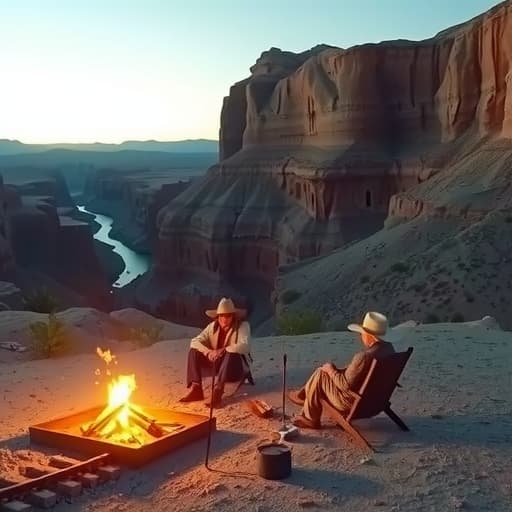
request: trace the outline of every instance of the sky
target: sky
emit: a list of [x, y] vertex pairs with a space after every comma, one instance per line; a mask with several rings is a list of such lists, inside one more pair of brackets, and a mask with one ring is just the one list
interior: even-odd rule
[[75, 142], [99, 142], [118, 143], [124, 140], [177, 140], [201, 138], [217, 139], [223, 98], [228, 95], [230, 86], [250, 75], [249, 69], [264, 50], [275, 47], [290, 51], [301, 52], [321, 43], [347, 48], [356, 44], [401, 38], [419, 40], [427, 38], [448, 27], [465, 21], [487, 10], [498, 2], [485, 0], [217, 0], [0, 0], [0, 138], [16, 139], [26, 143]]

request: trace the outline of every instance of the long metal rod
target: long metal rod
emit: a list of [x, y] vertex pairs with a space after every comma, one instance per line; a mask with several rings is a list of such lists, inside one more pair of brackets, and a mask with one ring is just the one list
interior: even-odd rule
[[207, 445], [205, 459], [205, 466], [208, 470], [212, 469], [209, 466], [209, 455], [211, 443], [212, 426], [214, 394], [215, 378], [216, 374], [215, 361], [212, 364], [212, 372], [211, 389], [210, 402], [209, 415], [208, 432]]
[[283, 355], [283, 379], [282, 400], [282, 413], [283, 431], [286, 430], [285, 409], [285, 404], [286, 400], [285, 396], [286, 392], [286, 374], [287, 356], [285, 352]]

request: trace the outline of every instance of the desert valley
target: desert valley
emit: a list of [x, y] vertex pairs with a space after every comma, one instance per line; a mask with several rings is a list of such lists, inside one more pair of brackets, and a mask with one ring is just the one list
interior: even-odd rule
[[[28, 480], [27, 467], [44, 468], [55, 451], [29, 442], [28, 427], [105, 403], [110, 370], [97, 356], [97, 347], [115, 354], [116, 372], [134, 374], [138, 383], [132, 394], [138, 403], [208, 417], [205, 403], [181, 403], [190, 342], [208, 323], [205, 313], [226, 296], [248, 312], [254, 386], [242, 385], [215, 412], [217, 431], [212, 435], [211, 470], [204, 466], [204, 438], [150, 462], [142, 471], [123, 467], [119, 478], [51, 504], [57, 511], [190, 510], [243, 510], [512, 511], [512, 398], [512, 318], [510, 314], [512, 268], [512, 3], [507, 0], [474, 18], [419, 42], [399, 39], [342, 48], [321, 44], [299, 54], [271, 46], [250, 66], [250, 75], [232, 84], [221, 106], [219, 141], [203, 139], [176, 142], [128, 141], [121, 144], [32, 144], [0, 139], [0, 507], [13, 511], [1, 490]], [[393, 407], [411, 430], [403, 433], [384, 415], [357, 423], [376, 451], [363, 450], [329, 418], [322, 430], [304, 430], [290, 443], [293, 465], [290, 478], [266, 481], [256, 474], [258, 445], [271, 441], [281, 422], [282, 357], [288, 355], [288, 388], [301, 386], [315, 368], [330, 360], [345, 365], [361, 345], [346, 325], [361, 321], [368, 310], [386, 314], [396, 350], [414, 349], [392, 398]], [[263, 400], [275, 410], [272, 419], [256, 417], [246, 405], [249, 399]], [[290, 402], [285, 408], [291, 419], [300, 409]], [[20, 498], [27, 507], [43, 506]]]

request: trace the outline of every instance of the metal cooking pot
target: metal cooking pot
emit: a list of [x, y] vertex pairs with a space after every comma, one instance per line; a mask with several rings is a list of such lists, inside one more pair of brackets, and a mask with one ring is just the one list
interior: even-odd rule
[[278, 480], [286, 478], [291, 475], [291, 450], [287, 445], [279, 443], [269, 443], [258, 446], [258, 474], [265, 479], [274, 480]]

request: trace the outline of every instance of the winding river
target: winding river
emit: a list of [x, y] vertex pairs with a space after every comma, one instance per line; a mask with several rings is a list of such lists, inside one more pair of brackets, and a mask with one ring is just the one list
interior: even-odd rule
[[110, 217], [87, 210], [84, 206], [77, 206], [78, 210], [94, 216], [94, 220], [102, 227], [94, 234], [94, 239], [105, 243], [113, 247], [113, 251], [121, 256], [125, 264], [125, 269], [112, 286], [119, 288], [128, 284], [140, 275], [144, 273], [149, 269], [151, 262], [151, 258], [149, 255], [138, 253], [132, 250], [119, 241], [110, 237], [109, 235], [113, 221]]

